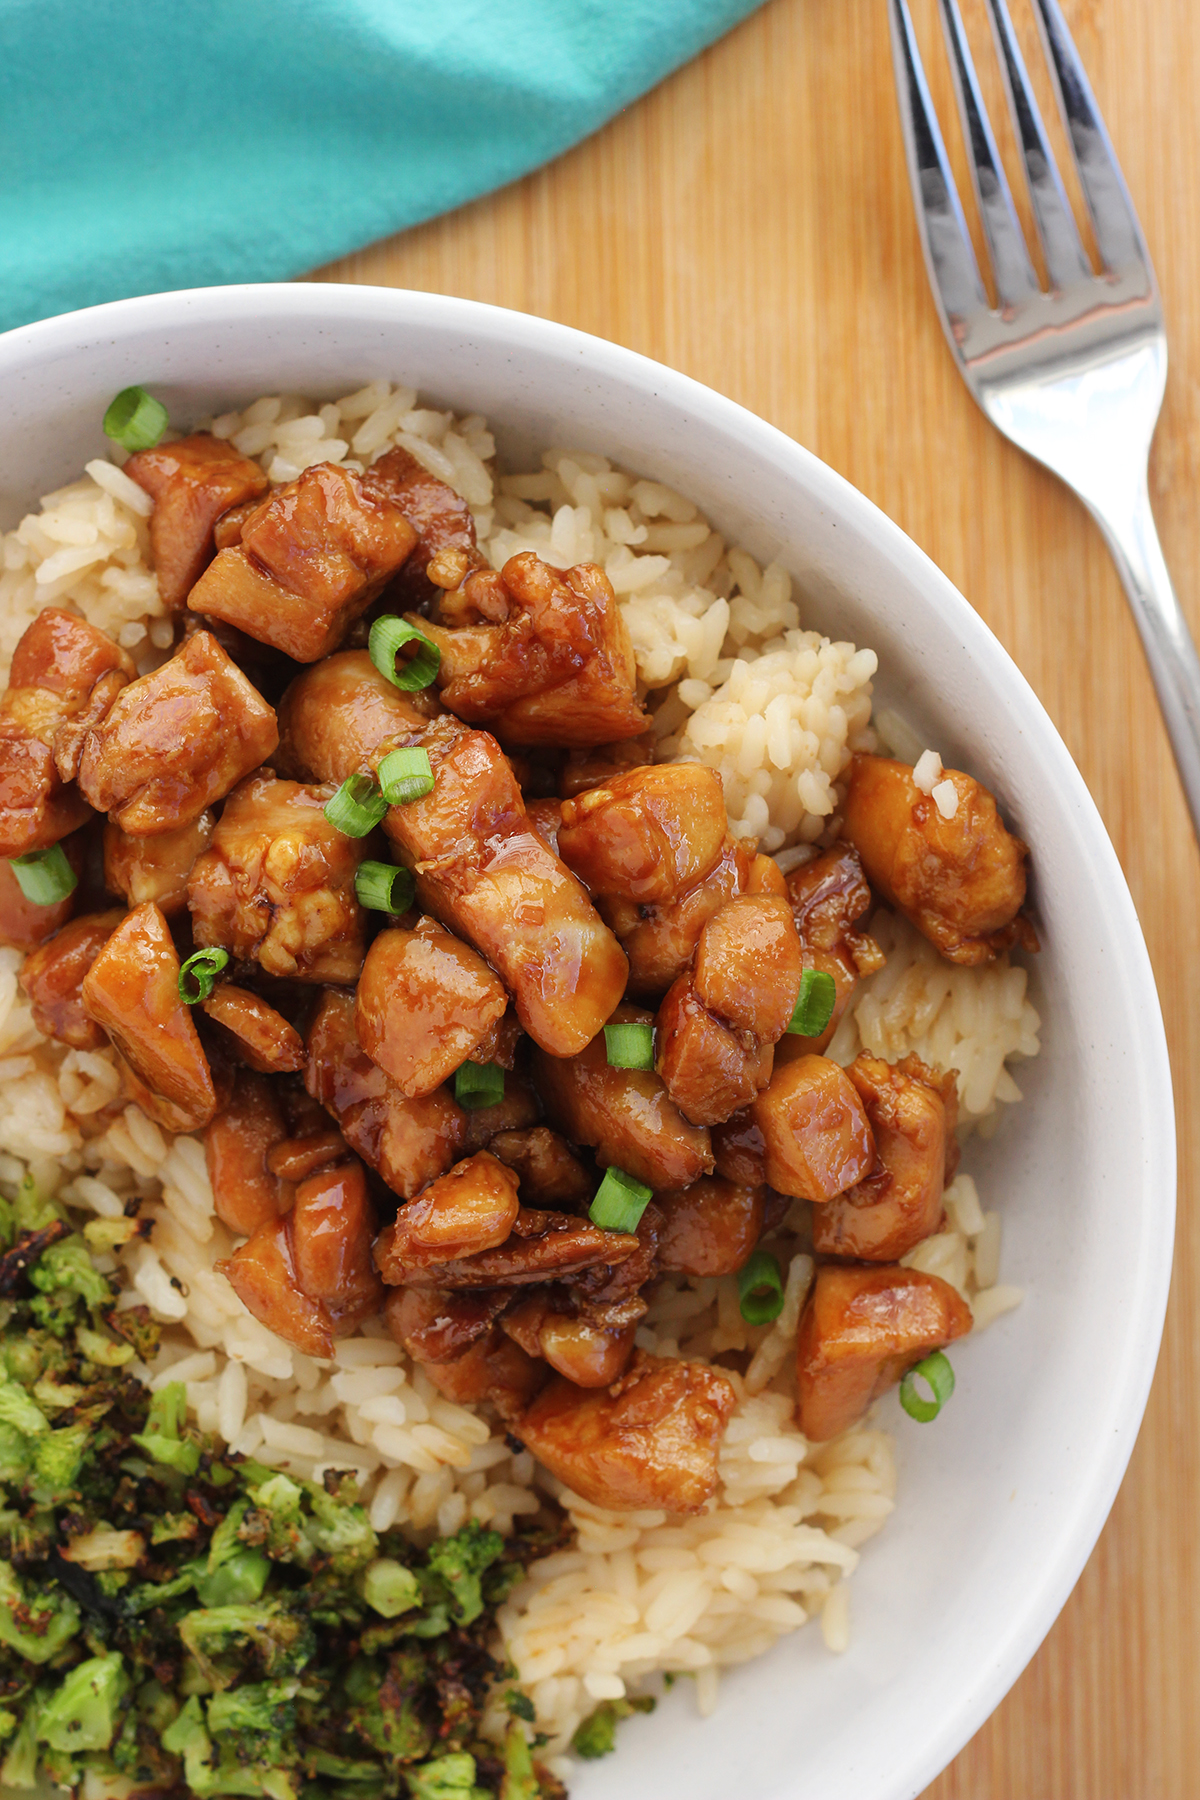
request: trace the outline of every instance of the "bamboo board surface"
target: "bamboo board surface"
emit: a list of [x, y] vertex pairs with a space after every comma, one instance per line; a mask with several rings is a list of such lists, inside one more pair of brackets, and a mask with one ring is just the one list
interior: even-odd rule
[[[945, 349], [921, 264], [894, 98], [884, 0], [776, 0], [577, 150], [512, 187], [321, 271], [318, 279], [369, 282], [463, 295], [560, 320], [659, 358], [745, 404], [815, 451], [890, 514], [940, 565], [997, 633], [1040, 695], [1082, 770], [1114, 840], [1149, 942], [1170, 1041], [1180, 1129], [1180, 1208], [1172, 1304], [1146, 1422], [1113, 1514], [1071, 1599], [1028, 1671], [924, 1800], [1192, 1800], [1200, 1790], [1200, 1531], [1200, 1333], [1194, 1325], [1200, 1269], [1200, 896], [1197, 855], [1133, 624], [1100, 536], [1068, 492], [993, 432], [968, 396]], [[1151, 473], [1154, 501], [1168, 563], [1194, 632], [1200, 637], [1200, 286], [1200, 41], [1190, 0], [1065, 0], [1065, 10], [1099, 97], [1157, 264], [1170, 333], [1171, 375]], [[951, 102], [932, 0], [913, 1], [943, 118]], [[981, 3], [965, 6], [974, 42], [986, 52]], [[987, 95], [999, 115], [989, 56]]]

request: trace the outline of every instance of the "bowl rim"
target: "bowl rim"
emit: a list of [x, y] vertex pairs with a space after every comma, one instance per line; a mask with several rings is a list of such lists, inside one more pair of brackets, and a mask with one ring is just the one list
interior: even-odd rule
[[1172, 1264], [1176, 1199], [1175, 1119], [1167, 1041], [1153, 971], [1129, 890], [1097, 807], [1052, 720], [1003, 645], [931, 558], [880, 508], [808, 449], [750, 410], [691, 377], [635, 351], [552, 320], [474, 300], [417, 290], [344, 283], [301, 282], [228, 285], [138, 296], [44, 319], [0, 334], [0, 386], [83, 349], [181, 325], [231, 328], [257, 316], [318, 329], [344, 322], [457, 326], [467, 338], [502, 346], [514, 354], [549, 351], [606, 382], [657, 395], [767, 456], [830, 512], [847, 518], [918, 585], [961, 636], [964, 648], [987, 660], [989, 681], [1021, 709], [1022, 730], [1033, 737], [1051, 778], [1063, 789], [1087, 857], [1105, 883], [1110, 935], [1143, 999], [1133, 1014], [1132, 1050], [1143, 1072], [1142, 1092], [1148, 1105], [1145, 1191], [1156, 1193], [1155, 1209], [1143, 1206], [1127, 1263], [1133, 1279], [1118, 1378], [1110, 1390], [1103, 1441], [1094, 1446], [1090, 1481], [1067, 1502], [1058, 1501], [1058, 1523], [1023, 1596], [1012, 1607], [1008, 1631], [947, 1715], [918, 1724], [879, 1800], [916, 1796], [951, 1760], [991, 1714], [1037, 1651], [1073, 1588], [1100, 1534], [1132, 1454], [1149, 1394], [1164, 1323]]

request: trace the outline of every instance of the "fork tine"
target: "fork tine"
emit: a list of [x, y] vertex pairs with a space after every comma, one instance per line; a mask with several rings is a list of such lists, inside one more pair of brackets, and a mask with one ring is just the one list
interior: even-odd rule
[[1052, 287], [1062, 289], [1092, 273], [1048, 142], [1005, 0], [989, 0], [1000, 56], [1023, 157], [1028, 183]]
[[1104, 265], [1114, 271], [1140, 264], [1149, 270], [1149, 257], [1134, 207], [1099, 109], [1057, 0], [1035, 0], [1039, 23], [1051, 66], [1062, 112]]
[[966, 321], [989, 306], [931, 99], [906, 0], [889, 0], [895, 76], [910, 177], [925, 256], [946, 331], [957, 350], [961, 345]]
[[1002, 302], [1015, 303], [1038, 290], [1038, 280], [1028, 252], [979, 87], [957, 0], [941, 0], [943, 23], [950, 51], [964, 133], [969, 151], [976, 194], [990, 253], [998, 293]]

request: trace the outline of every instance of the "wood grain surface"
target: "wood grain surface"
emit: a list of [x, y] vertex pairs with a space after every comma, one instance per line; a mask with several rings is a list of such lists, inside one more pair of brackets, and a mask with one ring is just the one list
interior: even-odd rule
[[[810, 447], [874, 500], [925, 548], [996, 631], [1040, 695], [1082, 770], [1114, 840], [1149, 942], [1172, 1051], [1181, 1157], [1176, 1269], [1166, 1335], [1144, 1428], [1113, 1514], [1078, 1586], [1031, 1667], [925, 1800], [1193, 1800], [1200, 1791], [1200, 1531], [1200, 1368], [1197, 1120], [1200, 1116], [1200, 891], [1197, 855], [1134, 627], [1100, 536], [1070, 494], [991, 430], [961, 384], [941, 337], [920, 259], [894, 98], [884, 0], [772, 0], [756, 16], [560, 162], [493, 196], [321, 271], [317, 279], [381, 283], [469, 296], [563, 321], [650, 354], [733, 397]], [[1200, 43], [1193, 0], [1064, 0], [1156, 259], [1170, 332], [1171, 376], [1153, 464], [1153, 498], [1168, 562], [1193, 628], [1200, 635], [1200, 108]], [[950, 93], [932, 0], [913, 2], [941, 105]], [[994, 103], [998, 95], [979, 2], [965, 7]]]

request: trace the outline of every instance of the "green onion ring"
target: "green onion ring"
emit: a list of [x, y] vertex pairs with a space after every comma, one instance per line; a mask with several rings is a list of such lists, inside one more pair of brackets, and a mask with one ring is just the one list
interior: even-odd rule
[[[901, 1382], [899, 1396], [902, 1407], [915, 1420], [922, 1423], [933, 1421], [955, 1390], [955, 1376], [948, 1358], [939, 1349], [908, 1369]], [[917, 1389], [917, 1378], [923, 1379], [931, 1390], [934, 1398], [926, 1399]]]
[[77, 877], [59, 843], [48, 849], [9, 859], [9, 863], [24, 898], [33, 904], [41, 906], [53, 905], [66, 898], [77, 887]]
[[492, 1063], [481, 1064], [468, 1061], [459, 1066], [455, 1076], [455, 1097], [458, 1103], [468, 1111], [480, 1110], [498, 1104], [504, 1097], [504, 1071], [499, 1065]]
[[387, 811], [387, 802], [379, 792], [374, 779], [368, 775], [360, 773], [348, 777], [325, 805], [323, 811], [330, 824], [345, 835], [356, 838], [365, 837], [381, 822]]
[[[368, 643], [369, 653], [377, 669], [399, 688], [406, 691], [422, 690], [432, 684], [440, 667], [441, 651], [417, 626], [395, 615], [383, 615], [371, 624]], [[397, 662], [398, 652], [406, 643], [416, 643], [418, 647], [415, 655], [407, 661]]]
[[424, 748], [417, 746], [393, 751], [380, 762], [377, 773], [379, 787], [387, 804], [402, 805], [425, 796], [433, 790], [435, 782], [428, 753]]
[[769, 1252], [758, 1250], [750, 1257], [737, 1276], [741, 1316], [751, 1325], [761, 1325], [773, 1322], [780, 1314], [784, 1301], [784, 1287], [780, 1265], [776, 1257]]
[[652, 1197], [652, 1190], [619, 1168], [614, 1166], [608, 1168], [589, 1208], [589, 1216], [592, 1222], [603, 1229], [631, 1233], [635, 1232], [646, 1206]]
[[179, 996], [185, 1005], [192, 1006], [208, 998], [212, 993], [216, 976], [225, 968], [229, 961], [229, 953], [221, 947], [208, 947], [195, 952], [181, 965], [178, 981]]
[[168, 426], [168, 414], [164, 406], [141, 386], [131, 386], [117, 394], [103, 415], [104, 434], [130, 452], [145, 450], [157, 444]]
[[355, 876], [355, 890], [358, 901], [365, 908], [391, 914], [401, 914], [408, 910], [413, 901], [415, 886], [411, 871], [402, 866], [369, 860], [360, 864]]
[[615, 1068], [649, 1070], [655, 1068], [654, 1025], [644, 1022], [627, 1022], [604, 1025], [604, 1033], [608, 1066]]
[[833, 977], [827, 972], [807, 967], [802, 974], [800, 986], [791, 1021], [786, 1029], [788, 1033], [809, 1037], [819, 1036], [828, 1026], [836, 1005], [837, 991]]

